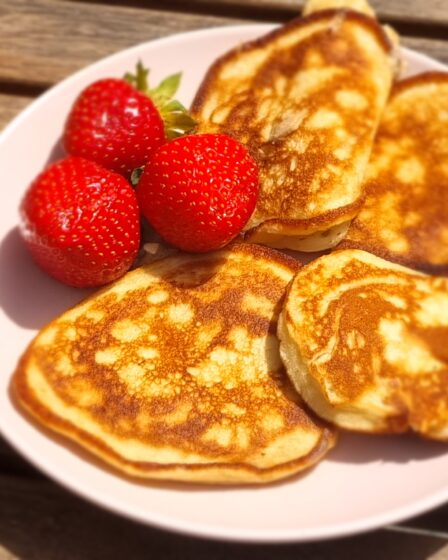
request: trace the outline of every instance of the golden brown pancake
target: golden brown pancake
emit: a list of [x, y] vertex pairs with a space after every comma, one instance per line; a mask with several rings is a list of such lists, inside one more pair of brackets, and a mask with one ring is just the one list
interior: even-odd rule
[[13, 387], [19, 403], [43, 425], [70, 438], [122, 472], [141, 477], [212, 483], [262, 483], [291, 475], [318, 462], [335, 443], [334, 432], [308, 412], [290, 384], [280, 359], [276, 334], [277, 319], [286, 287], [299, 266], [295, 261], [275, 251], [252, 245], [234, 245], [233, 248], [206, 255], [176, 255], [136, 269], [59, 317], [41, 331], [21, 359], [13, 379]]
[[341, 247], [351, 247], [363, 249], [382, 257], [420, 270], [442, 274], [448, 274], [448, 73], [432, 72], [405, 80], [396, 85], [383, 117], [376, 140], [366, 179], [366, 199], [364, 207], [352, 223], [348, 234]]
[[391, 42], [376, 20], [364, 14], [348, 10], [324, 10], [295, 20], [259, 39], [239, 46], [216, 61], [208, 71], [193, 103], [192, 110], [194, 118], [199, 122], [198, 133], [227, 133], [245, 144], [258, 163], [260, 170], [260, 193], [256, 208], [246, 227], [246, 240], [275, 247], [309, 251], [321, 250], [336, 245], [345, 235], [350, 221], [360, 210], [363, 196], [362, 182], [379, 120], [389, 94], [393, 73]]
[[363, 432], [382, 433], [400, 433], [411, 430], [425, 437], [448, 442], [448, 279], [431, 277], [389, 262], [363, 251], [346, 249], [322, 257], [300, 270], [290, 287], [279, 322], [279, 334], [281, 341], [281, 354], [291, 380], [310, 407], [318, 414], [342, 428]]

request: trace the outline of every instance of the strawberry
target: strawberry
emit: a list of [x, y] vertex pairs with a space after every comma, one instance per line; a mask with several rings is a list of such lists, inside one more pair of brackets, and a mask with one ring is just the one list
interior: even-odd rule
[[234, 139], [223, 134], [200, 134], [180, 137], [165, 144], [155, 151], [145, 167], [137, 186], [137, 196], [143, 214], [156, 231], [168, 242], [184, 250], [194, 252], [204, 252], [220, 248], [233, 239], [242, 229], [251, 215], [255, 206], [259, 187], [257, 165], [244, 146]]
[[180, 84], [180, 73], [165, 79], [156, 89], [149, 89], [147, 79], [148, 71], [138, 62], [136, 75], [127, 74], [124, 79], [109, 78], [96, 81], [81, 92], [74, 104], [66, 122], [63, 139], [66, 151], [70, 154], [92, 160], [109, 169], [129, 177], [133, 170], [145, 164], [150, 154], [167, 140], [192, 128], [195, 123], [188, 115], [185, 109], [179, 102], [170, 100]]
[[130, 268], [138, 252], [140, 239], [139, 209], [134, 190], [122, 176], [84, 159], [75, 157], [69, 157], [51, 165], [36, 178], [27, 191], [21, 205], [21, 233], [30, 252], [36, 263], [49, 274], [63, 283], [77, 287], [98, 286], [119, 278]]

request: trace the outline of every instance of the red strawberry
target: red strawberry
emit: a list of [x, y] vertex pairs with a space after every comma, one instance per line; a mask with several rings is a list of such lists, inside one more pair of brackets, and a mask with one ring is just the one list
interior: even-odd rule
[[174, 134], [190, 129], [194, 123], [180, 103], [171, 100], [180, 82], [180, 74], [169, 77], [153, 90], [148, 89], [147, 78], [148, 72], [139, 62], [136, 75], [127, 74], [124, 79], [108, 78], [97, 81], [83, 90], [75, 102], [66, 122], [63, 141], [66, 149], [69, 154], [93, 160], [107, 168], [127, 176], [136, 168], [144, 165], [152, 152]]
[[137, 187], [137, 195], [143, 214], [156, 231], [168, 242], [186, 251], [203, 252], [220, 248], [233, 239], [242, 229], [254, 210], [258, 192], [258, 174], [257, 165], [244, 146], [232, 138], [222, 134], [199, 134], [181, 137], [165, 144], [155, 152], [144, 169]]
[[140, 239], [139, 209], [134, 190], [123, 177], [83, 158], [69, 157], [50, 166], [39, 175], [30, 186], [21, 204], [21, 232], [28, 248], [37, 264], [49, 274], [64, 283], [77, 287], [98, 286], [116, 279], [125, 273], [131, 266], [138, 252]]

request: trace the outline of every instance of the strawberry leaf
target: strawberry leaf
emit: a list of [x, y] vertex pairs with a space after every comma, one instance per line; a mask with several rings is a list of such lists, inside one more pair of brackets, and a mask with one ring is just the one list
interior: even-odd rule
[[182, 75], [180, 72], [169, 76], [161, 81], [157, 87], [153, 88], [149, 88], [148, 80], [149, 70], [143, 66], [142, 62], [139, 60], [136, 67], [136, 74], [126, 73], [124, 79], [138, 90], [148, 95], [159, 111], [164, 121], [165, 129], [165, 133], [170, 140], [191, 131], [197, 125], [196, 121], [189, 115], [188, 111], [183, 104], [176, 100], [172, 99], [179, 87]]
[[167, 77], [161, 81], [159, 85], [155, 88], [149, 90], [149, 95], [158, 106], [157, 100], [160, 100], [164, 104], [168, 101], [172, 99], [179, 87], [182, 74], [181, 73], [177, 73]]
[[171, 100], [163, 106], [163, 111], [168, 113], [171, 112], [181, 111], [182, 112], [186, 112], [187, 110], [183, 104], [177, 100]]
[[196, 122], [188, 113], [185, 109], [171, 111], [163, 109], [161, 113], [165, 124], [165, 133], [169, 139], [172, 139], [181, 136], [190, 131], [196, 126]]
[[125, 80], [136, 88], [137, 90], [147, 94], [148, 92], [148, 81], [149, 69], [143, 66], [143, 64], [140, 59], [136, 66], [136, 73], [134, 74], [128, 72], [124, 76], [124, 80]]

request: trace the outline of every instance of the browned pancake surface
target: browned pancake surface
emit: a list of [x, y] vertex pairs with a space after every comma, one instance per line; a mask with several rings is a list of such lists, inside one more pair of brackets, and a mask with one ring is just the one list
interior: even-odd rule
[[424, 271], [444, 274], [448, 273], [448, 73], [433, 72], [405, 80], [397, 85], [385, 112], [379, 129], [367, 175], [365, 206], [352, 223], [346, 238], [339, 247], [354, 247], [364, 249], [383, 257]]
[[402, 432], [411, 429], [425, 436], [448, 441], [448, 280], [441, 278], [429, 277], [390, 263], [364, 252], [347, 250], [335, 252], [316, 261], [299, 272], [289, 292], [283, 313], [282, 350], [290, 374], [312, 408], [340, 426], [359, 431], [384, 432]]
[[246, 44], [222, 57], [211, 67], [193, 103], [193, 115], [199, 120], [199, 132], [222, 132], [232, 135], [247, 145], [260, 167], [261, 190], [256, 209], [246, 228], [273, 235], [309, 235], [350, 220], [359, 211], [362, 196], [361, 181], [370, 152], [373, 137], [388, 93], [392, 74], [389, 56], [390, 45], [383, 31], [373, 18], [351, 11], [326, 10], [296, 20], [260, 39]]
[[175, 256], [141, 268], [64, 315], [42, 331], [22, 359], [14, 378], [14, 385], [20, 402], [47, 426], [68, 435], [127, 472], [141, 476], [212, 482], [260, 482], [293, 473], [316, 461], [332, 444], [333, 436], [305, 411], [285, 375], [278, 352], [276, 325], [286, 285], [299, 265], [276, 252], [244, 244], [229, 250], [204, 256]]

